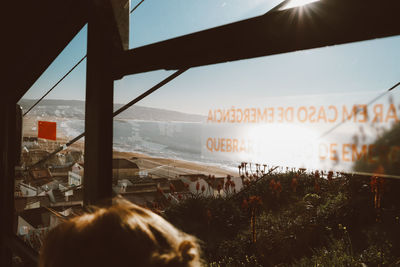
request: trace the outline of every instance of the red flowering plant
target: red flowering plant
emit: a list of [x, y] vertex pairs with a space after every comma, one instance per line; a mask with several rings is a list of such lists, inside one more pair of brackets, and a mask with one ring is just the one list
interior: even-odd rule
[[256, 175], [256, 179], [257, 179], [261, 177], [260, 166], [259, 168], [260, 164], [256, 163], [255, 166], [256, 166], [256, 170], [255, 173], [256, 171], [255, 177]]
[[273, 192], [275, 187], [276, 183], [274, 179], [271, 179], [269, 183], [269, 188], [271, 192]]
[[320, 174], [318, 170], [317, 169], [314, 173], [314, 177], [317, 181], [320, 177]]
[[317, 193], [320, 192], [321, 189], [320, 184], [320, 180], [319, 182], [320, 176], [320, 174], [318, 170], [316, 170], [314, 174], [314, 189]]
[[249, 206], [248, 207], [248, 202], [246, 198], [245, 199], [244, 198], [241, 206], [244, 211], [247, 211]]
[[172, 193], [176, 192], [176, 188], [175, 188], [174, 184], [170, 183], [169, 187], [170, 185], [170, 192]]
[[242, 170], [244, 168], [246, 176], [248, 176], [247, 165], [249, 163], [243, 162], [242, 165], [243, 163]]
[[262, 174], [265, 174], [266, 173], [266, 169], [267, 165], [265, 164], [263, 164], [263, 167]]
[[331, 184], [333, 179], [333, 171], [329, 171], [327, 177], [327, 181], [328, 179], [329, 184]]
[[233, 194], [236, 194], [236, 185], [234, 181], [231, 181], [230, 184], [231, 184], [231, 188], [233, 192]]
[[314, 187], [314, 189], [317, 193], [320, 192], [321, 188], [319, 183], [317, 182], [315, 182]]
[[245, 176], [243, 175], [244, 174], [240, 175], [241, 180], [243, 185], [244, 185]]
[[384, 174], [384, 169], [382, 165], [380, 165], [374, 172], [373, 177], [372, 175], [370, 184], [371, 188], [371, 192], [374, 193], [374, 208], [376, 209], [380, 209], [381, 207], [381, 201], [383, 197], [385, 184], [385, 179], [380, 175]]
[[206, 177], [205, 181], [207, 185], [207, 186], [206, 190], [203, 191], [199, 184], [198, 188], [196, 183], [196, 189], [198, 194], [199, 192], [199, 190], [201, 190], [203, 194], [207, 189], [207, 194], [213, 196], [214, 196], [214, 189], [213, 189], [215, 185], [215, 181], [216, 181], [215, 175], [213, 175], [209, 174], [207, 178]]
[[164, 192], [162, 188], [158, 185], [157, 188], [157, 192], [162, 195], [164, 194]]
[[225, 183], [221, 184], [223, 185], [224, 192], [226, 196], [236, 193], [236, 185], [234, 181], [233, 182], [232, 177], [231, 175], [227, 175], [227, 177]]
[[244, 199], [242, 203], [242, 209], [249, 212], [250, 216], [250, 224], [252, 235], [252, 242], [255, 243], [257, 238], [256, 227], [256, 215], [258, 211], [262, 205], [262, 201], [260, 196], [256, 196], [252, 195], [248, 199]]
[[276, 195], [279, 199], [280, 196], [281, 191], [282, 193], [282, 186], [280, 182], [281, 181], [277, 181], [274, 186], [274, 191]]
[[293, 192], [295, 193], [297, 191], [298, 183], [297, 179], [297, 175], [293, 177], [291, 183], [291, 187]]
[[232, 181], [228, 180], [225, 182], [224, 189], [225, 195], [228, 196], [231, 192], [231, 182]]
[[208, 194], [211, 194], [212, 190], [212, 184], [213, 184], [211, 179], [211, 175], [210, 177], [207, 181], [207, 190]]
[[281, 192], [282, 192], [282, 186], [280, 182], [281, 181], [275, 181], [275, 179], [271, 179], [269, 183], [269, 189], [273, 195], [276, 195], [276, 197], [279, 197]]
[[212, 218], [212, 214], [210, 209], [207, 209], [206, 216], [208, 226], [209, 225], [210, 225]]
[[188, 191], [189, 188], [189, 184], [187, 183], [183, 183], [183, 184], [186, 190], [187, 189]]
[[221, 191], [223, 186], [221, 182], [217, 185], [218, 196], [221, 196], [220, 193], [221, 195]]
[[243, 185], [244, 187], [248, 187], [250, 184], [251, 183], [249, 179], [244, 179], [246, 180], [241, 180], [243, 181]]

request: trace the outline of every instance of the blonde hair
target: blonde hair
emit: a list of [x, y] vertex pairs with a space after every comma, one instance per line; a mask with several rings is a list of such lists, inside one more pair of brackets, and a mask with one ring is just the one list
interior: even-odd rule
[[133, 204], [121, 198], [116, 198], [113, 205], [108, 208], [99, 208], [93, 213], [86, 214], [63, 223], [51, 230], [47, 236], [40, 253], [39, 267], [60, 267], [117, 266], [121, 267], [130, 266], [148, 266], [193, 267], [202, 265], [199, 254], [199, 247], [195, 238], [178, 230], [161, 217], [148, 210]]

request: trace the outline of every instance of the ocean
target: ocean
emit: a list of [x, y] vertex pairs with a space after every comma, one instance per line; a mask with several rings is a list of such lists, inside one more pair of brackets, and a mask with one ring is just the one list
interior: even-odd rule
[[[187, 161], [221, 167], [231, 171], [237, 171], [237, 166], [241, 163], [236, 160], [218, 159], [206, 155], [202, 138], [207, 130], [205, 124], [200, 122], [174, 122], [154, 121], [132, 120], [114, 120], [113, 145], [114, 150], [126, 152], [136, 152], [150, 156]], [[71, 139], [78, 135], [84, 131], [84, 120], [71, 119], [67, 121], [63, 121], [60, 126], [60, 130]]]

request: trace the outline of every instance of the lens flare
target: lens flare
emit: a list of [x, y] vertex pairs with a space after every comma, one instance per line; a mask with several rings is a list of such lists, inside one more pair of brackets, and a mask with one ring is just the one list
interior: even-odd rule
[[318, 1], [320, 0], [291, 0], [280, 9], [283, 10], [297, 7], [301, 7], [314, 2]]

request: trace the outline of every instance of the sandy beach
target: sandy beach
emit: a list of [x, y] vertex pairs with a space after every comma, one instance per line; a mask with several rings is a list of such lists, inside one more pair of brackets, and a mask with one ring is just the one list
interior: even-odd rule
[[132, 152], [124, 152], [114, 151], [113, 154], [114, 158], [124, 158], [133, 159], [134, 162], [136, 162], [141, 170], [145, 170], [151, 173], [156, 174], [162, 176], [167, 176], [172, 178], [182, 174], [194, 174], [215, 175], [216, 177], [227, 176], [225, 175], [237, 176], [237, 173], [231, 171], [218, 166], [209, 165], [190, 162], [188, 161], [172, 159], [151, 157], [146, 155], [141, 154]]

